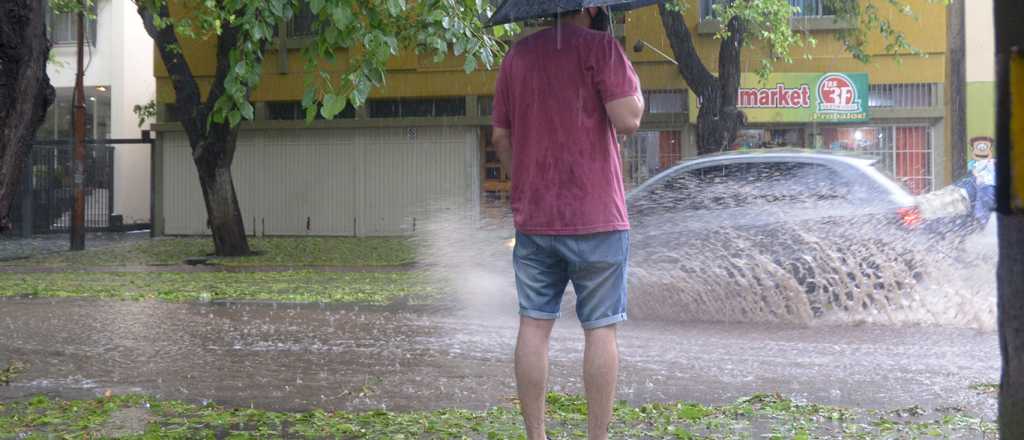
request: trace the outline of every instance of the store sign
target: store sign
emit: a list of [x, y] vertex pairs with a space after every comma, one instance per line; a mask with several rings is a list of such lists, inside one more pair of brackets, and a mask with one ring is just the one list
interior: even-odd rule
[[741, 80], [741, 87], [738, 94], [738, 107], [744, 111], [750, 123], [791, 122], [821, 122], [826, 123], [867, 122], [869, 118], [868, 100], [869, 96], [868, 75], [864, 73], [836, 73], [814, 74], [780, 73], [771, 75], [766, 82], [751, 74], [744, 74]]

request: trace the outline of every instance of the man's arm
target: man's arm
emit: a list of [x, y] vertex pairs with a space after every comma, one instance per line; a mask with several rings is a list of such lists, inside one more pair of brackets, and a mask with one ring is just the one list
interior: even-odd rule
[[608, 116], [617, 133], [621, 135], [633, 135], [639, 130], [644, 112], [644, 102], [641, 96], [631, 96], [624, 98], [612, 101], [605, 105]]
[[511, 135], [510, 130], [498, 127], [494, 127], [493, 132], [492, 141], [495, 146], [499, 159], [503, 167], [511, 177], [513, 173], [514, 162], [512, 154]]

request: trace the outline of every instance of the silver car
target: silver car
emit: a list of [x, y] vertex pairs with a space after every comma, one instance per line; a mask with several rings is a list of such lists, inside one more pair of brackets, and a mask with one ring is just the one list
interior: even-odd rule
[[[920, 247], [917, 231], [922, 221], [914, 196], [873, 166], [875, 159], [819, 152], [789, 149], [726, 153], [691, 160], [664, 171], [627, 194], [632, 232], [632, 263], [639, 274], [676, 274], [674, 286], [681, 290], [679, 301], [709, 302], [726, 295], [750, 297], [736, 308], [769, 320], [802, 320], [823, 315], [833, 308], [868, 310], [899, 304], [900, 296], [921, 277], [914, 260]], [[793, 289], [801, 290], [806, 296], [794, 302]], [[711, 319], [752, 318], [748, 316], [707, 317]]]

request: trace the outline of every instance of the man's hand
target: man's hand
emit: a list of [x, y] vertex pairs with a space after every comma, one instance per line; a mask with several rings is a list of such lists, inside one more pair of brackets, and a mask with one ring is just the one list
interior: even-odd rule
[[510, 176], [513, 175], [513, 169], [514, 165], [513, 161], [511, 139], [511, 132], [506, 129], [498, 127], [493, 128], [492, 142], [494, 145], [500, 161], [504, 169]]

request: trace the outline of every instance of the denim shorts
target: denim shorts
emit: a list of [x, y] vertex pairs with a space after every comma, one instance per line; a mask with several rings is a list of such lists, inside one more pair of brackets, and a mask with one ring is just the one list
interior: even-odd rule
[[627, 305], [626, 284], [629, 250], [629, 234], [627, 230], [583, 235], [530, 235], [517, 232], [513, 259], [521, 315], [534, 319], [551, 320], [559, 318], [562, 299], [570, 280], [576, 294], [576, 313], [584, 329], [591, 329], [612, 325], [627, 319], [626, 309]]

